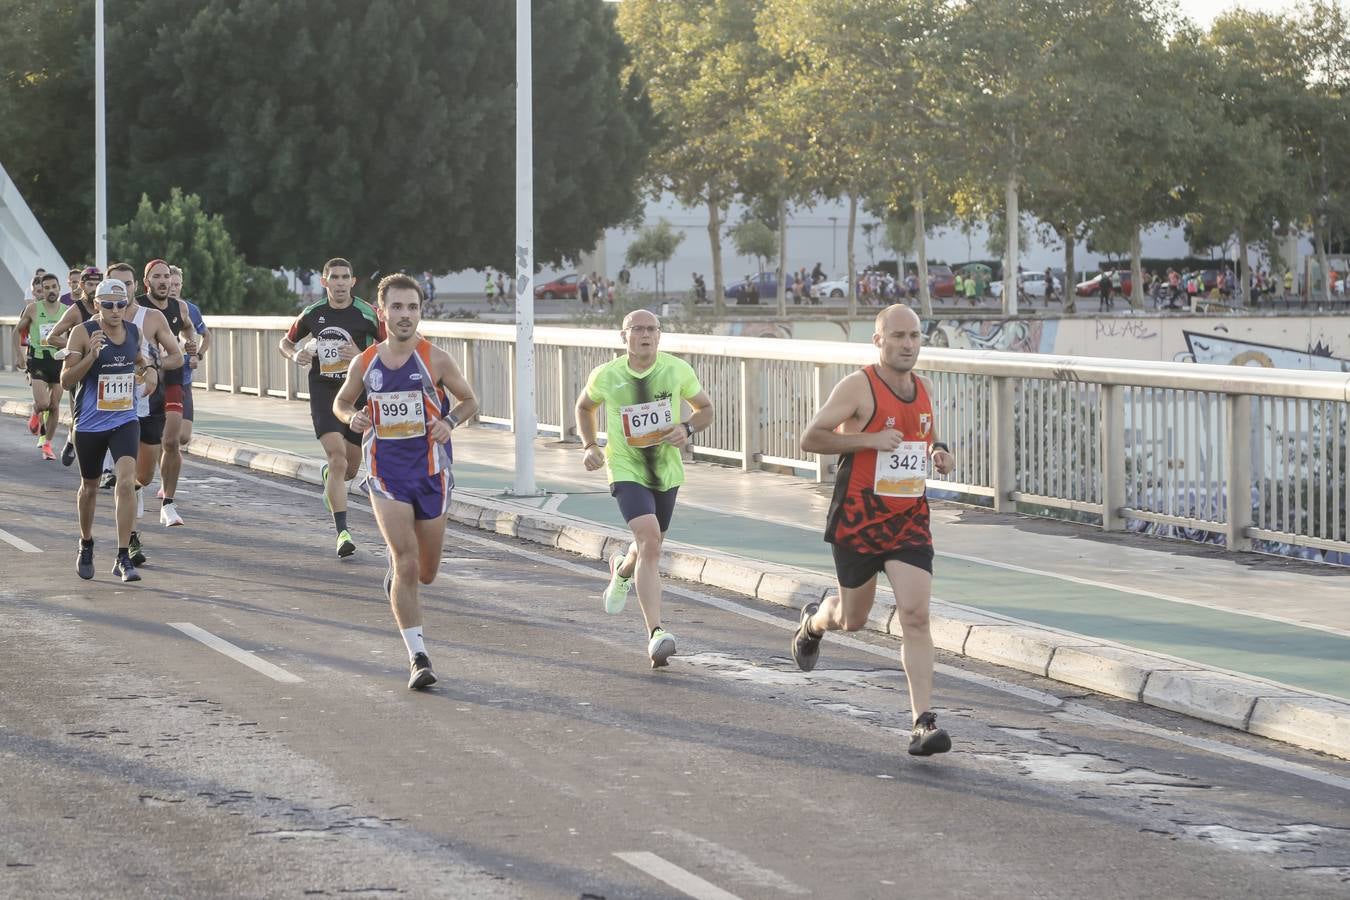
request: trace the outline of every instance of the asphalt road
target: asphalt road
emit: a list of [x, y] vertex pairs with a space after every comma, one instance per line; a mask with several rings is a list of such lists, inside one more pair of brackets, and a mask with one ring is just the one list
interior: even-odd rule
[[[100, 496], [95, 581], [75, 577], [75, 470], [39, 460], [21, 420], [0, 424], [0, 897], [381, 895], [544, 898], [1199, 897], [1350, 895], [1350, 765], [1183, 718], [957, 658], [942, 657], [935, 700], [956, 747], [948, 756], [919, 761], [904, 754], [909, 715], [895, 645], [880, 637], [827, 638], [820, 669], [802, 675], [786, 657], [793, 616], [782, 608], [691, 587], [668, 597], [666, 620], [681, 647], [668, 670], [650, 671], [635, 599], [622, 616], [605, 616], [598, 597], [605, 575], [595, 563], [452, 525], [440, 580], [426, 592], [428, 646], [442, 682], [422, 695], [406, 691], [406, 656], [379, 588], [385, 563], [368, 507], [353, 505], [358, 555], [340, 563], [315, 489], [189, 459], [178, 501], [188, 525], [171, 531], [146, 523], [144, 582], [125, 586], [112, 578], [111, 494]], [[228, 641], [263, 672], [192, 637], [188, 632]]]

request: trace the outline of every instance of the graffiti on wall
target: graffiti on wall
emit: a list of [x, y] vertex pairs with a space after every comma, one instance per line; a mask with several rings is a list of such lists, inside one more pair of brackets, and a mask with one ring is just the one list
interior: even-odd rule
[[1187, 362], [1340, 372], [1350, 371], [1350, 361], [1333, 356], [1330, 348], [1320, 342], [1304, 350], [1235, 338], [1216, 330], [1210, 333], [1188, 331], [1183, 331], [1188, 351], [1177, 355], [1176, 361]]

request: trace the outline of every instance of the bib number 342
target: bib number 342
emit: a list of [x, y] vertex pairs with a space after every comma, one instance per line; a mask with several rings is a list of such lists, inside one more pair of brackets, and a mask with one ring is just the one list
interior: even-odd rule
[[880, 496], [915, 498], [923, 496], [928, 472], [928, 443], [920, 441], [906, 441], [891, 451], [877, 451], [874, 484], [874, 493]]

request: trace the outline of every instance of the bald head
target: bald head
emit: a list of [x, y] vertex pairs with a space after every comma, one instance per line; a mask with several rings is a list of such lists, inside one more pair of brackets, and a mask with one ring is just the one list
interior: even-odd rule
[[917, 330], [921, 324], [918, 315], [910, 308], [903, 304], [893, 304], [881, 310], [876, 316], [874, 326], [874, 334], [881, 335], [897, 330]]

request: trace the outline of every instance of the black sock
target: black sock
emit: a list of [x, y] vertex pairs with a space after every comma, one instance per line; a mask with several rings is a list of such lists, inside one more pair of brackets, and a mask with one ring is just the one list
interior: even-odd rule
[[171, 505], [174, 501], [172, 497], [167, 497], [167, 496], [163, 498], [162, 506], [165, 507]]
[[347, 511], [338, 512], [336, 511], [332, 513], [336, 531], [340, 534], [347, 529]]
[[129, 557], [129, 549], [126, 545], [118, 548], [118, 558]]
[[94, 547], [94, 541], [92, 538], [88, 539], [84, 539], [82, 538], [80, 542], [82, 547]]

